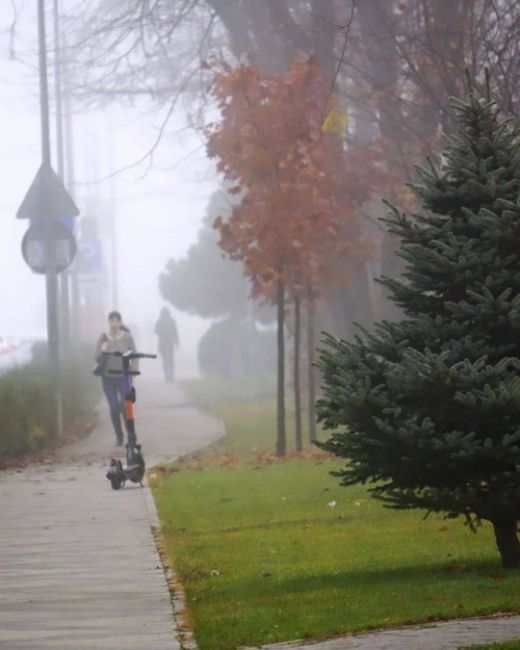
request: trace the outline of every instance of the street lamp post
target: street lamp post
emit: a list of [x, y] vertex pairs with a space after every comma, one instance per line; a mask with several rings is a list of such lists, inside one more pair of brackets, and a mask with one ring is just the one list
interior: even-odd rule
[[[62, 39], [60, 23], [60, 0], [54, 0], [53, 5], [54, 60], [54, 90], [55, 104], [56, 156], [57, 173], [60, 179], [70, 188], [70, 178], [65, 175], [65, 140], [69, 134], [65, 132], [64, 124], [63, 97], [66, 93], [63, 88], [63, 80], [62, 71], [63, 67]], [[71, 273], [68, 269], [59, 276], [60, 326], [60, 352], [65, 359], [70, 355], [71, 347], [71, 324], [70, 303]]]
[[[47, 317], [48, 355], [49, 367], [53, 382], [54, 402], [54, 421], [55, 433], [58, 437], [62, 436], [63, 428], [62, 405], [60, 374], [59, 326], [58, 307], [58, 282], [56, 268], [54, 262], [51, 258], [54, 247], [51, 232], [51, 214], [41, 215], [44, 220], [45, 240]], [[40, 95], [41, 145], [43, 168], [51, 167], [48, 84], [47, 79], [46, 35], [45, 24], [45, 7], [44, 0], [37, 0], [38, 6], [39, 67]], [[46, 188], [42, 182], [41, 187], [44, 193]], [[42, 197], [41, 205], [45, 204], [45, 197]]]

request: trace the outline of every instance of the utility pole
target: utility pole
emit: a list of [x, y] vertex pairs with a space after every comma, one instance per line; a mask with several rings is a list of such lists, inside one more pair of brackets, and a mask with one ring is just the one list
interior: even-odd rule
[[59, 313], [58, 302], [58, 274], [70, 265], [76, 253], [76, 245], [69, 220], [79, 215], [79, 210], [67, 192], [59, 176], [54, 172], [51, 162], [45, 26], [45, 11], [44, 0], [37, 0], [39, 56], [40, 108], [41, 136], [41, 165], [22, 202], [16, 213], [17, 218], [30, 220], [30, 226], [23, 237], [21, 248], [22, 256], [33, 272], [45, 274], [47, 313], [48, 368], [52, 383], [52, 434], [61, 438], [63, 426], [60, 369]]
[[[62, 99], [61, 52], [61, 43], [59, 17], [59, 0], [54, 0], [53, 7], [54, 55], [55, 114], [56, 132], [57, 173], [61, 180], [65, 182], [64, 153], [63, 105]], [[69, 272], [65, 269], [59, 278], [60, 290], [61, 337], [62, 351], [67, 355], [70, 351], [70, 311], [69, 288]]]
[[[63, 81], [62, 88], [63, 108], [64, 144], [65, 176], [68, 189], [73, 199], [76, 199], [75, 184], [74, 133], [73, 125], [70, 80], [70, 69], [68, 65], [63, 67]], [[77, 272], [73, 265], [68, 272], [70, 283], [69, 337], [71, 332], [79, 332], [79, 315], [80, 311], [79, 294]], [[66, 34], [65, 32], [60, 35], [60, 42], [63, 52], [68, 52], [68, 47]]]
[[[116, 212], [115, 189], [115, 180], [113, 174], [109, 180], [109, 195], [108, 208], [110, 212], [110, 240], [111, 250], [110, 254], [111, 280], [111, 305], [110, 309], [118, 309], [118, 280], [117, 257], [117, 231]], [[109, 168], [111, 171], [115, 169], [114, 141], [115, 137], [115, 125], [111, 111], [109, 114], [109, 124], [112, 137], [108, 142], [108, 148]]]
[[[60, 375], [59, 324], [58, 311], [58, 283], [56, 267], [50, 255], [55, 251], [51, 228], [51, 214], [43, 214], [45, 234], [45, 242], [47, 317], [47, 329], [49, 368], [52, 378], [54, 398], [54, 427], [56, 436], [61, 437], [63, 433], [63, 416]], [[42, 165], [44, 169], [51, 167], [48, 84], [47, 77], [46, 38], [45, 23], [45, 9], [44, 0], [37, 0], [38, 10], [39, 67]], [[45, 203], [46, 197], [41, 196], [41, 205]], [[42, 188], [46, 187], [42, 183]]]
[[111, 309], [118, 309], [118, 281], [117, 258], [117, 234], [116, 211], [115, 203], [114, 180], [113, 178], [110, 179], [109, 194], [110, 225], [111, 231], [111, 263], [112, 291], [111, 300], [112, 300]]

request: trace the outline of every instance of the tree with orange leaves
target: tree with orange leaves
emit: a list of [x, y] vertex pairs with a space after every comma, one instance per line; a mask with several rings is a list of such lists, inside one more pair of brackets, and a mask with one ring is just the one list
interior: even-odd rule
[[[208, 155], [217, 159], [217, 167], [232, 185], [230, 192], [241, 196], [227, 222], [218, 217], [213, 225], [221, 232], [220, 246], [232, 259], [241, 261], [256, 293], [276, 303], [278, 314], [278, 417], [276, 453], [282, 457], [286, 451], [284, 382], [285, 374], [284, 315], [287, 294], [295, 302], [296, 328], [295, 360], [299, 358], [300, 302], [305, 299], [310, 310], [319, 297], [324, 283], [334, 275], [334, 261], [339, 255], [362, 256], [365, 249], [360, 232], [356, 207], [368, 197], [366, 183], [360, 183], [360, 166], [348, 158], [336, 131], [340, 113], [331, 103], [329, 83], [314, 60], [310, 58], [291, 65], [286, 72], [266, 76], [254, 65], [226, 66], [214, 81], [212, 91], [221, 112], [221, 121], [206, 128]], [[297, 386], [296, 397], [297, 422], [299, 418], [299, 391]], [[296, 444], [301, 447], [301, 419]]]

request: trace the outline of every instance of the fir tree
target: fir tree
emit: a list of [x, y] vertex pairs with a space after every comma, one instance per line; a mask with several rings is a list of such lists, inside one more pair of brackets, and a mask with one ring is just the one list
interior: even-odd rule
[[451, 517], [464, 516], [470, 525], [485, 519], [492, 523], [503, 567], [520, 568], [520, 544], [516, 533], [520, 510], [520, 128], [518, 123], [502, 119], [489, 93], [480, 99], [472, 89], [466, 101], [453, 100], [458, 125], [457, 134], [447, 139], [440, 165], [417, 169], [419, 181], [412, 188], [423, 207], [420, 213], [406, 216], [391, 206], [385, 224], [402, 239], [398, 253], [406, 266], [401, 280], [380, 279], [405, 315], [401, 323], [379, 322], [372, 332], [360, 330], [353, 343], [327, 336], [319, 364], [324, 376], [324, 398], [318, 402], [319, 419], [334, 433], [321, 447], [349, 460], [339, 473], [343, 485], [369, 482], [371, 494], [397, 509], [421, 508]]

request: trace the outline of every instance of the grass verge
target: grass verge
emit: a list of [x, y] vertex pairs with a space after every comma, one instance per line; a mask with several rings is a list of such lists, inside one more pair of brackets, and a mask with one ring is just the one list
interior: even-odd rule
[[482, 645], [465, 646], [458, 649], [459, 650], [520, 650], [520, 640], [514, 640], [516, 641], [511, 641], [499, 643], [486, 644]]
[[200, 650], [223, 650], [296, 639], [321, 639], [350, 632], [465, 616], [519, 610], [520, 574], [501, 570], [490, 527], [484, 525], [475, 536], [458, 521], [446, 521], [434, 516], [424, 520], [419, 512], [392, 512], [370, 498], [363, 487], [341, 488], [329, 472], [339, 466], [339, 462], [311, 449], [301, 456], [278, 462], [266, 449], [267, 440], [271, 449], [273, 404], [263, 401], [221, 405], [212, 411], [224, 419], [228, 433], [224, 453], [188, 460], [168, 468], [156, 468], [150, 477], [163, 527], [166, 550], [185, 589], [187, 604]]

